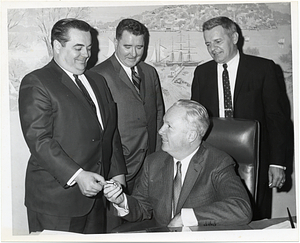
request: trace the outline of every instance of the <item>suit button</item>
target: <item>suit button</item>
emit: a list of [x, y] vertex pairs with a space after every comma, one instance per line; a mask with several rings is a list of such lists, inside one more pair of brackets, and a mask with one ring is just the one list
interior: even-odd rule
[[96, 141], [94, 140], [96, 139], [92, 139], [92, 142]]
[[101, 161], [99, 161], [98, 160], [97, 165], [100, 165], [101, 163]]

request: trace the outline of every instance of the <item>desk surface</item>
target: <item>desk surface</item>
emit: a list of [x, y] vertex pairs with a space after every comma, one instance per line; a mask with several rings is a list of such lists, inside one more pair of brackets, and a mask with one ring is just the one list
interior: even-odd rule
[[[257, 221], [253, 221], [247, 225], [239, 226], [197, 226], [187, 227], [192, 231], [210, 231], [233, 230], [245, 230], [262, 229], [282, 223], [290, 219], [286, 217], [282, 218], [266, 219]], [[126, 223], [115, 229], [112, 233], [121, 233], [126, 232], [130, 233], [154, 232], [179, 232], [183, 231], [183, 227], [155, 227], [155, 223], [152, 221], [141, 221], [143, 222], [130, 223]], [[296, 224], [296, 218], [294, 215], [293, 220]], [[291, 227], [288, 223], [286, 227]]]
[[[279, 224], [285, 221], [289, 221], [289, 218], [287, 217], [286, 218], [282, 218], [266, 219], [257, 221], [253, 221], [248, 225], [253, 229], [263, 229], [274, 225]], [[296, 216], [293, 216], [292, 218], [294, 223], [297, 223], [296, 218]]]
[[[242, 226], [206, 226], [180, 227], [174, 227], [170, 228], [166, 227], [156, 227], [152, 221], [144, 221], [136, 223], [130, 223], [126, 225], [124, 223], [120, 231], [116, 229], [113, 233], [135, 233], [156, 232], [178, 232], [187, 231], [183, 228], [189, 228], [189, 231], [211, 231], [234, 230], [253, 230], [264, 229], [268, 227], [273, 227], [273, 229], [284, 229], [280, 224], [285, 222], [284, 227], [285, 229], [290, 228], [289, 221], [288, 217], [285, 218], [281, 218], [267, 219], [256, 221], [252, 221], [250, 224]], [[59, 235], [63, 234], [68, 235], [79, 235], [77, 234], [68, 232], [56, 231], [46, 230], [37, 234], [42, 235]], [[294, 215], [293, 220], [296, 224], [296, 218]], [[133, 225], [134, 224], [135, 228], [134, 229]], [[297, 229], [297, 224], [296, 227]]]

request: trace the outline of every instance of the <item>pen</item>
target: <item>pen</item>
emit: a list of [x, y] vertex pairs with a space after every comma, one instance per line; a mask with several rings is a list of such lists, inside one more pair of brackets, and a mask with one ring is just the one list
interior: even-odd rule
[[287, 210], [289, 218], [289, 219], [291, 226], [291, 228], [295, 228], [294, 222], [293, 221], [288, 207], [287, 206]]
[[114, 182], [110, 181], [106, 181], [107, 184], [114, 184], [112, 185], [116, 186], [118, 185]]

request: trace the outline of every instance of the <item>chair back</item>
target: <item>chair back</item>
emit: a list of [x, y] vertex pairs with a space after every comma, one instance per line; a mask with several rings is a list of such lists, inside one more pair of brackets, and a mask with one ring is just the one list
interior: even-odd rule
[[224, 151], [228, 154], [234, 159], [237, 164], [237, 172], [251, 195], [255, 204], [257, 197], [257, 186], [259, 162], [259, 124], [257, 121], [232, 118], [217, 118], [213, 117], [211, 120], [211, 126], [204, 139], [206, 141], [217, 148]]

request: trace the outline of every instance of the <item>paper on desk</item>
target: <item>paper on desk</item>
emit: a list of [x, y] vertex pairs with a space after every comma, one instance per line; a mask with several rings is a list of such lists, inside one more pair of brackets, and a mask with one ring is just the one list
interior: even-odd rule
[[[263, 229], [287, 229], [292, 228], [290, 223], [291, 222], [287, 220], [278, 224], [273, 225], [265, 228]], [[295, 222], [294, 224], [297, 229], [297, 226]]]
[[192, 232], [192, 231], [189, 227], [185, 226], [182, 227], [182, 232]]
[[44, 230], [38, 235], [83, 235], [79, 233], [78, 233], [63, 231], [48, 230]]

